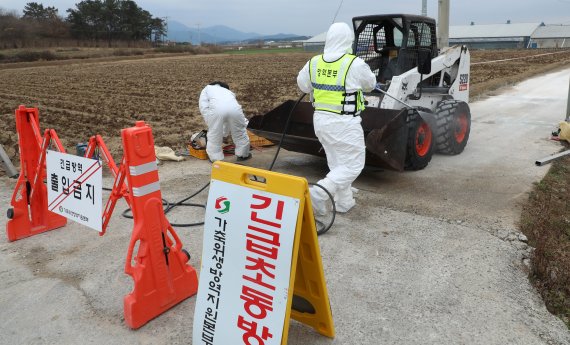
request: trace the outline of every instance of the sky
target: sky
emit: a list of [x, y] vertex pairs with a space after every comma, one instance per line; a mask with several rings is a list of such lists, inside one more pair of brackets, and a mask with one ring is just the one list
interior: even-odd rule
[[[154, 16], [177, 21], [191, 27], [207, 27], [217, 25], [225, 25], [244, 32], [253, 32], [261, 34], [270, 34], [285, 33], [311, 36], [326, 31], [333, 20], [339, 6], [342, 2], [336, 21], [342, 21], [350, 23], [353, 16], [396, 13], [421, 14], [422, 0], [394, 0], [390, 1], [374, 0], [195, 0], [135, 0], [139, 6], [148, 11]], [[525, 23], [570, 24], [570, 0], [450, 0], [450, 25], [487, 24], [505, 23], [508, 19], [513, 23]], [[67, 16], [66, 10], [73, 7], [81, 0], [34, 0], [46, 6], [53, 6], [58, 9], [60, 15]], [[0, 8], [7, 10], [14, 10], [20, 13], [28, 0], [0, 0]], [[428, 16], [437, 19], [438, 0], [428, 0]]]

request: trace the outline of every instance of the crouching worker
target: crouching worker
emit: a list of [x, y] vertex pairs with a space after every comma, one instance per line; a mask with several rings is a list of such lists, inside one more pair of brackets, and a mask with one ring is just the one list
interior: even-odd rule
[[[362, 91], [370, 91], [374, 89], [376, 82], [375, 76], [368, 65], [361, 59], [351, 54], [354, 33], [346, 23], [334, 23], [328, 30], [325, 43], [324, 54], [316, 56], [309, 60], [298, 74], [297, 81], [299, 88], [305, 93], [312, 92], [314, 111], [313, 121], [315, 133], [324, 149], [330, 171], [318, 184], [327, 189], [334, 196], [337, 212], [348, 212], [355, 204], [351, 185], [361, 172], [365, 163], [365, 145], [363, 129], [361, 123], [360, 113], [365, 107]], [[311, 187], [310, 191], [313, 207], [317, 216], [325, 216], [328, 195], [320, 187]]]
[[243, 161], [251, 158], [249, 138], [247, 134], [247, 120], [244, 116], [241, 105], [237, 102], [235, 94], [230, 90], [227, 84], [219, 81], [215, 81], [206, 86], [201, 92], [199, 100], [199, 109], [208, 127], [206, 150], [210, 161], [224, 160], [224, 156], [222, 147], [224, 134], [224, 125], [228, 128], [235, 146], [235, 153], [237, 157], [237, 161]]

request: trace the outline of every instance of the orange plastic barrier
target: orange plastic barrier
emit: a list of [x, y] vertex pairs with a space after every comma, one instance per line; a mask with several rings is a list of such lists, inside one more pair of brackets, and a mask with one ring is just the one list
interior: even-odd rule
[[[112, 192], [103, 213], [103, 228], [100, 235], [104, 234], [118, 199], [123, 198], [132, 209], [134, 224], [124, 271], [134, 279], [134, 290], [124, 298], [124, 318], [130, 328], [138, 328], [178, 303], [197, 293], [198, 278], [195, 269], [187, 263], [191, 257], [182, 247], [182, 243], [165, 216], [163, 209], [152, 131], [143, 121], [138, 121], [135, 127], [122, 130], [124, 156], [120, 167], [116, 166], [103, 140], [99, 135], [91, 137], [84, 157], [91, 157], [97, 148], [102, 158], [106, 161], [115, 179]], [[45, 130], [43, 140], [40, 131], [38, 109], [21, 106], [16, 111], [16, 126], [19, 138], [21, 170], [8, 212], [8, 219], [6, 229], [9, 242], [67, 225], [67, 219], [48, 210], [45, 161], [47, 147], [53, 142], [60, 152], [65, 152], [54, 129]]]
[[66, 225], [67, 219], [48, 210], [47, 195], [47, 188], [43, 182], [46, 177], [45, 160], [45, 150], [50, 141], [54, 140], [59, 150], [65, 152], [54, 130], [46, 130], [43, 140], [40, 133], [39, 120], [39, 113], [37, 108], [28, 108], [21, 106], [15, 111], [16, 121], [16, 127], [19, 139], [20, 155], [20, 174], [11, 201], [12, 208], [8, 209], [7, 215], [9, 219], [6, 225], [6, 232], [9, 241], [14, 241], [61, 227]]
[[[124, 298], [124, 314], [126, 323], [132, 328], [138, 328], [178, 303], [197, 293], [198, 280], [195, 269], [187, 264], [190, 255], [182, 248], [182, 243], [165, 216], [163, 209], [152, 131], [143, 121], [138, 121], [135, 127], [123, 129], [121, 133], [123, 142], [125, 167], [131, 206], [134, 219], [134, 227], [128, 251], [125, 272], [134, 279], [134, 290]], [[134, 258], [133, 254], [138, 241], [138, 250]]]

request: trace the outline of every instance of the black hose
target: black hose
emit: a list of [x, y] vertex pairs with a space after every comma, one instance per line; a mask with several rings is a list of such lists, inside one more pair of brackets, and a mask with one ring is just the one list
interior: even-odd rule
[[[334, 223], [334, 222], [336, 215], [336, 206], [334, 200], [334, 198], [330, 192], [324, 187], [316, 183], [309, 183], [309, 185], [318, 187], [322, 189], [329, 197], [331, 201], [332, 205], [332, 217], [329, 224], [322, 229], [318, 230], [320, 229], [317, 228], [317, 235], [321, 235], [325, 233], [331, 228]], [[315, 221], [317, 226], [319, 222], [318, 222], [316, 218]]]
[[[173, 204], [172, 204], [163, 198], [162, 203], [165, 207], [163, 208], [165, 216], [173, 209], [178, 206], [195, 207], [200, 207], [205, 209], [207, 205], [203, 204], [189, 203], [184, 202], [194, 197], [200, 193], [210, 185], [210, 181], [196, 192], [189, 196]], [[194, 223], [180, 223], [182, 224], [174, 223], [170, 223], [174, 227], [188, 227], [199, 226], [204, 224], [204, 222], [198, 222]], [[122, 212], [122, 216], [126, 218], [133, 219], [133, 216], [130, 214], [132, 209], [128, 208]]]
[[278, 145], [277, 150], [273, 159], [268, 169], [271, 172], [275, 163], [281, 148], [284, 139], [289, 128], [291, 118], [294, 110], [306, 95], [307, 94], [303, 93], [291, 109], [285, 124], [285, 128], [284, 129]]
[[[277, 150], [271, 163], [268, 169], [271, 172], [276, 161], [283, 143], [285, 137], [289, 127], [293, 112], [298, 105], [303, 99], [306, 95], [304, 92], [295, 103], [291, 109], [286, 121], [284, 129], [277, 147]], [[317, 229], [317, 234], [320, 235], [326, 233], [332, 226], [334, 222], [336, 215], [336, 208], [332, 194], [328, 190], [322, 186], [316, 183], [309, 183], [309, 185], [316, 186], [324, 190], [329, 197], [331, 201], [332, 205], [332, 217], [330, 223], [322, 229]]]

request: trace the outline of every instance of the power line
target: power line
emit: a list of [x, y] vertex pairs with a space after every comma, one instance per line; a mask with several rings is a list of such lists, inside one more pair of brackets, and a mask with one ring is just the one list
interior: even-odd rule
[[336, 12], [331, 24], [334, 23], [341, 8], [344, 0], [341, 0]]

